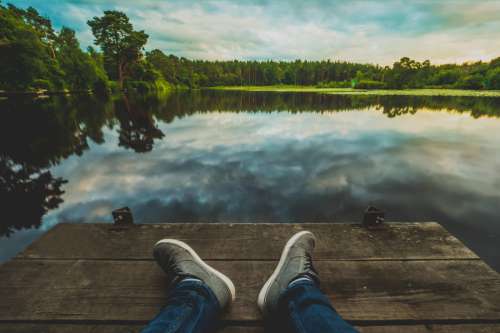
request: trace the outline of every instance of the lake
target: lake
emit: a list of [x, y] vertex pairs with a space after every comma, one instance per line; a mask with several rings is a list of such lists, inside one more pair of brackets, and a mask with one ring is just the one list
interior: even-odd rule
[[111, 210], [129, 205], [138, 223], [179, 222], [360, 222], [365, 208], [374, 205], [385, 210], [389, 221], [438, 221], [498, 271], [500, 267], [500, 98], [378, 96], [348, 96], [307, 93], [288, 93], [195, 91], [158, 96], [121, 96], [102, 98], [85, 96], [53, 97], [34, 100], [25, 97], [0, 100], [0, 201], [2, 216], [0, 224], [0, 261], [7, 260], [55, 225], [62, 222], [78, 223], [111, 222]]

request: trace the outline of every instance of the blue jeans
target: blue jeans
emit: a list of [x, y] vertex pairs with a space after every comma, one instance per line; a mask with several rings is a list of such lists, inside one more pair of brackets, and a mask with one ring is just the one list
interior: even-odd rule
[[[355, 329], [341, 318], [332, 306], [329, 300], [312, 281], [305, 281], [296, 283], [285, 291], [281, 297], [277, 313], [269, 316], [272, 320], [266, 323], [271, 332], [318, 333], [357, 333]], [[215, 295], [202, 281], [181, 281], [169, 293], [167, 304], [141, 333], [203, 333], [212, 332], [216, 327], [221, 310]]]

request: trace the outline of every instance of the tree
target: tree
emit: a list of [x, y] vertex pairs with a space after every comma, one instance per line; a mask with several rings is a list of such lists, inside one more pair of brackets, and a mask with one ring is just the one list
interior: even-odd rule
[[35, 8], [31, 6], [24, 10], [15, 6], [9, 3], [8, 5], [9, 10], [16, 16], [23, 19], [26, 23], [34, 29], [38, 36], [41, 41], [49, 47], [51, 58], [55, 59], [54, 43], [56, 38], [56, 34], [52, 26], [50, 19], [41, 16]]
[[63, 27], [57, 37], [55, 43], [57, 51], [57, 58], [60, 66], [64, 74], [64, 80], [71, 90], [76, 90], [89, 89], [95, 87], [97, 80], [105, 80], [105, 79], [90, 55], [82, 51], [78, 41], [73, 30], [66, 27]]
[[48, 44], [41, 39], [40, 35], [33, 26], [29, 23], [24, 15], [25, 11], [12, 5], [5, 7], [0, 4], [0, 88], [11, 90], [27, 90], [31, 88], [58, 88], [62, 87], [61, 73], [55, 59], [51, 58]]
[[112, 68], [108, 73], [110, 77], [116, 77], [121, 88], [123, 87], [123, 82], [129, 73], [130, 67], [141, 59], [142, 55], [142, 50], [147, 41], [149, 36], [143, 31], [134, 31], [128, 17], [123, 13], [119, 11], [105, 11], [103, 17], [95, 17], [87, 22], [91, 28], [95, 38], [95, 44], [101, 47], [104, 54], [105, 60]]
[[416, 76], [419, 71], [423, 66], [422, 64], [418, 62], [407, 57], [402, 57], [399, 62], [395, 62], [392, 69], [386, 75], [386, 79], [387, 83], [390, 88], [395, 88], [399, 89], [404, 88], [412, 88], [417, 85]]
[[146, 61], [159, 71], [166, 80], [170, 83], [175, 84], [179, 83], [177, 78], [176, 67], [178, 62], [178, 58], [172, 55], [170, 56], [165, 55], [161, 50], [155, 49], [150, 52], [146, 52]]
[[454, 69], [445, 69], [437, 72], [437, 73], [433, 79], [435, 85], [444, 86], [450, 86], [456, 83], [460, 78], [460, 74], [458, 70]]
[[486, 84], [488, 89], [491, 89], [500, 90], [500, 66], [495, 68], [494, 68], [489, 71], [488, 72], [486, 76]]
[[479, 74], [475, 74], [473, 75], [469, 75], [461, 77], [457, 82], [456, 85], [457, 88], [466, 89], [472, 89], [479, 90], [484, 88], [483, 79], [483, 77]]

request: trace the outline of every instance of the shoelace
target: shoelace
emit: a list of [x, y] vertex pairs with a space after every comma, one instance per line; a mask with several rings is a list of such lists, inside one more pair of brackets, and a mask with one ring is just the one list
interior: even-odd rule
[[178, 275], [182, 275], [182, 271], [177, 264], [177, 263], [174, 259], [170, 258], [168, 258], [166, 264], [167, 270], [172, 277], [173, 278], [177, 277]]
[[317, 272], [316, 271], [313, 265], [312, 257], [310, 253], [306, 252], [305, 257], [306, 258], [305, 265], [305, 269], [308, 270], [312, 270], [313, 272]]

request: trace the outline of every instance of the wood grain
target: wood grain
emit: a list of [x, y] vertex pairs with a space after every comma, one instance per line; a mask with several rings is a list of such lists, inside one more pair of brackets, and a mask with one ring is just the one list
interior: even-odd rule
[[166, 303], [166, 277], [151, 258], [152, 245], [161, 238], [173, 238], [186, 241], [211, 265], [228, 275], [236, 283], [237, 300], [222, 317], [220, 333], [263, 333], [262, 319], [256, 305], [257, 294], [276, 264], [284, 244], [291, 235], [305, 229], [313, 231], [318, 239], [315, 255], [316, 266], [322, 278], [322, 289], [342, 316], [356, 325], [361, 333], [422, 333], [437, 332], [500, 333], [500, 276], [437, 223], [423, 223], [389, 223], [379, 230], [370, 231], [357, 224], [150, 224], [119, 227], [109, 224], [61, 224], [45, 234], [14, 259], [0, 267], [0, 333], [25, 333], [30, 332], [53, 333], [69, 332], [82, 333], [107, 333], [138, 332]]
[[[433, 260], [429, 261], [321, 261], [316, 264], [322, 278], [322, 289], [332, 300], [335, 307], [346, 319], [355, 321], [388, 320], [432, 321], [439, 320], [500, 320], [500, 276], [480, 260]], [[153, 261], [114, 261], [77, 259], [73, 260], [13, 260], [0, 268], [0, 320], [124, 320], [147, 321], [154, 316], [165, 302], [165, 276]], [[224, 318], [228, 320], [260, 321], [260, 315], [256, 306], [257, 293], [276, 264], [272, 261], [209, 261], [209, 263], [229, 276], [234, 282], [238, 292], [236, 301]]]
[[192, 246], [204, 259], [217, 260], [269, 260], [278, 259], [283, 246], [291, 235], [305, 229], [312, 231], [319, 238], [315, 254], [316, 260], [377, 260], [446, 259], [479, 258], [437, 223], [389, 223], [381, 230], [370, 231], [358, 224], [180, 224], [147, 224], [119, 227], [109, 224], [60, 224], [36, 241], [17, 257], [19, 258], [68, 259], [151, 259], [152, 247], [161, 238], [173, 238], [183, 240]]
[[[145, 325], [137, 325], [131, 324], [127, 325], [105, 324], [97, 324], [95, 325], [83, 324], [4, 324], [0, 323], [0, 333], [70, 333], [138, 333]], [[362, 333], [500, 333], [500, 324], [459, 324], [457, 325], [418, 325], [390, 326], [383, 326], [355, 327]], [[219, 333], [265, 333], [264, 327], [245, 326], [227, 326], [216, 331]]]

